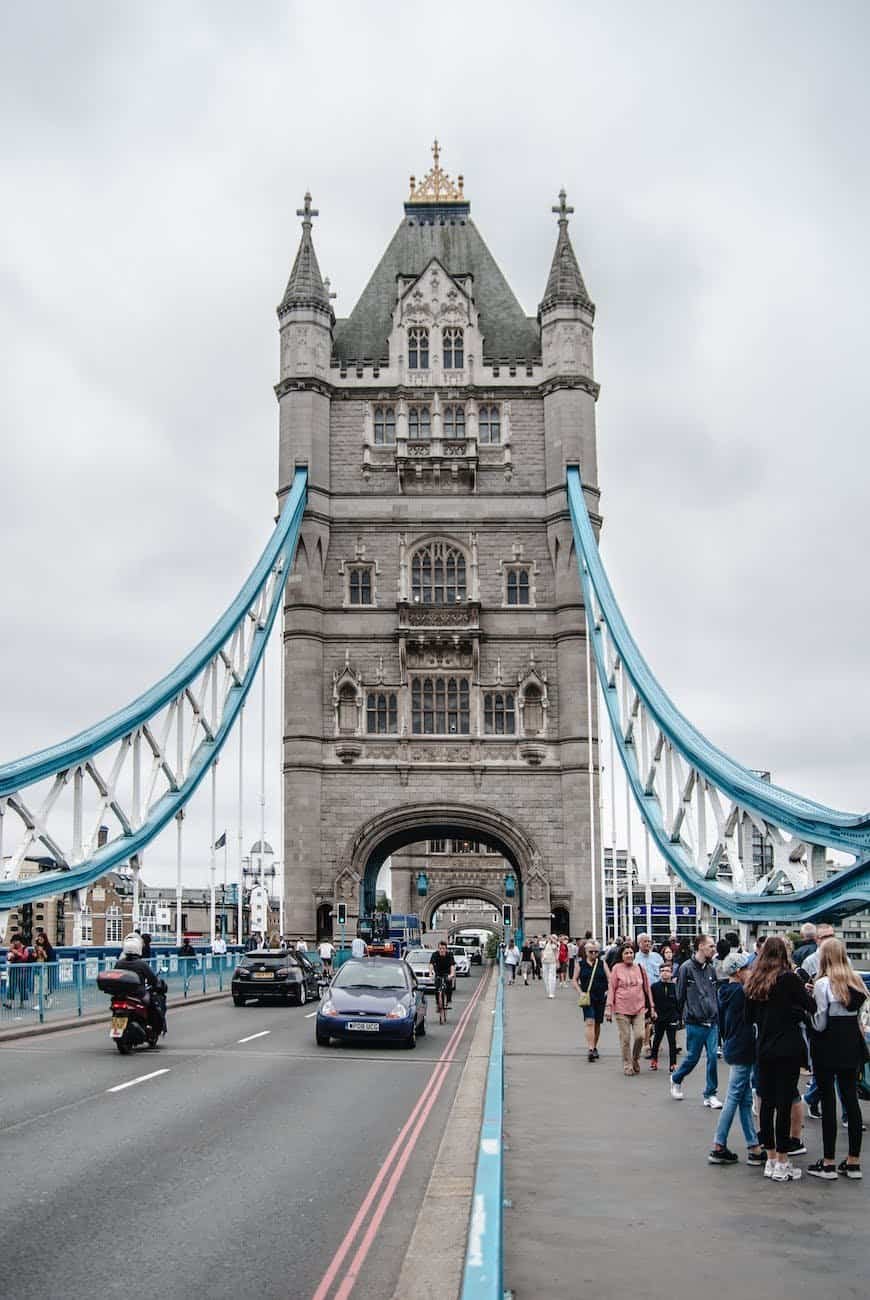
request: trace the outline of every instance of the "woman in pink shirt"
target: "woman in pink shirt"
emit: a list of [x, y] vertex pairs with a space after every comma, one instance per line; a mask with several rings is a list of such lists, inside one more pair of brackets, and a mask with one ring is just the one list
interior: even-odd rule
[[609, 1022], [615, 1016], [619, 1034], [625, 1076], [632, 1076], [640, 1072], [639, 1060], [644, 1038], [645, 1013], [649, 1013], [651, 1019], [656, 1019], [646, 972], [634, 962], [635, 953], [632, 943], [626, 943], [621, 948], [618, 959], [610, 974], [605, 1013], [605, 1017]]

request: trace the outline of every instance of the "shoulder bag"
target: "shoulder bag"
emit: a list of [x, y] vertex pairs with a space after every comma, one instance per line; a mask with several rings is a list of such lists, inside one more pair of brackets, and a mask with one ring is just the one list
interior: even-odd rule
[[591, 1005], [591, 992], [598, 965], [598, 958], [596, 958], [588, 983], [587, 989], [584, 991], [581, 985], [578, 1000], [578, 1006], [582, 1008]]

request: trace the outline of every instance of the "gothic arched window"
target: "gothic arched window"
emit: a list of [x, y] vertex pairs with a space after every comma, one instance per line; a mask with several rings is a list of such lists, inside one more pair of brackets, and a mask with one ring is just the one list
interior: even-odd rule
[[408, 408], [408, 436], [410, 440], [415, 441], [428, 440], [431, 435], [431, 413], [428, 405], [414, 405]]
[[424, 327], [414, 327], [408, 330], [408, 369], [429, 369], [429, 330]]
[[398, 729], [397, 714], [397, 696], [395, 692], [369, 692], [367, 696], [367, 731], [372, 734], [385, 734], [396, 733]]
[[522, 567], [508, 569], [507, 578], [507, 604], [512, 606], [519, 605], [530, 605], [530, 585], [528, 568]]
[[464, 341], [463, 330], [458, 327], [445, 327], [442, 332], [442, 352], [444, 369], [462, 369], [464, 365]]
[[449, 735], [467, 735], [470, 731], [470, 691], [468, 678], [435, 676], [414, 679], [412, 685], [412, 730], [414, 734]]
[[376, 445], [390, 445], [395, 443], [396, 431], [395, 406], [389, 405], [383, 406], [377, 405], [374, 409], [374, 441]]
[[480, 444], [500, 444], [500, 407], [496, 404], [484, 404], [479, 407], [478, 422], [478, 436]]
[[449, 403], [444, 406], [443, 425], [443, 437], [448, 438], [465, 439], [465, 408], [462, 404]]
[[435, 540], [417, 550], [412, 557], [412, 596], [414, 601], [426, 605], [437, 605], [452, 604], [466, 599], [466, 561], [461, 551], [445, 542]]
[[513, 692], [487, 692], [484, 698], [484, 729], [486, 735], [515, 735], [515, 697]]

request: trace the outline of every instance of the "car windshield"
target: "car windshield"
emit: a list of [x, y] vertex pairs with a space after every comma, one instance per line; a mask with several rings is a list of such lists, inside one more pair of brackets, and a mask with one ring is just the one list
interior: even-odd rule
[[432, 951], [416, 949], [408, 953], [405, 960], [412, 965], [428, 965], [433, 955]]
[[407, 983], [397, 962], [395, 967], [391, 966], [351, 961], [343, 964], [333, 982], [333, 987], [348, 989], [353, 988], [368, 988], [382, 990], [406, 991]]
[[243, 967], [249, 968], [253, 966], [259, 966], [264, 964], [287, 967], [297, 965], [296, 959], [286, 952], [275, 952], [277, 953], [250, 954], [243, 959]]

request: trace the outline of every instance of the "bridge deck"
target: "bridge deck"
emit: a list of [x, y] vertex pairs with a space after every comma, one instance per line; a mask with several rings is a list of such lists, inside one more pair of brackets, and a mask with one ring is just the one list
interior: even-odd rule
[[[669, 1098], [667, 1069], [627, 1079], [622, 1074], [616, 1031], [605, 1023], [598, 1064], [587, 1063], [579, 1009], [571, 987], [548, 1002], [539, 983], [506, 989], [506, 1195], [514, 1205], [505, 1214], [505, 1282], [518, 1300], [542, 1294], [620, 1300], [635, 1293], [651, 1300], [696, 1300], [702, 1289], [743, 1294], [816, 1298], [822, 1293], [864, 1300], [870, 1288], [866, 1233], [870, 1181], [829, 1183], [805, 1177], [797, 1184], [771, 1184], [758, 1168], [709, 1166], [706, 1160], [716, 1119], [701, 1104], [703, 1073], [700, 1065], [684, 1083], [685, 1101]], [[821, 1124], [808, 1120], [805, 1135], [809, 1154], [795, 1159], [802, 1168], [821, 1154]], [[746, 1152], [737, 1120], [728, 1144], [743, 1157]], [[725, 1096], [728, 1068], [720, 1062], [720, 1098]], [[845, 1131], [838, 1129], [838, 1159], [845, 1155]]]

